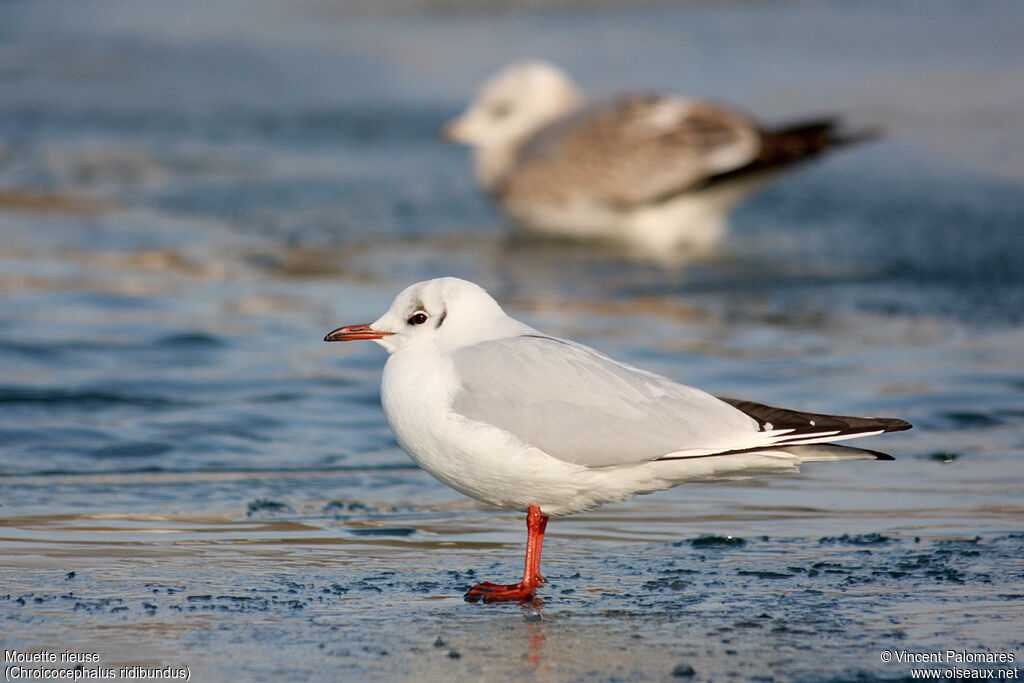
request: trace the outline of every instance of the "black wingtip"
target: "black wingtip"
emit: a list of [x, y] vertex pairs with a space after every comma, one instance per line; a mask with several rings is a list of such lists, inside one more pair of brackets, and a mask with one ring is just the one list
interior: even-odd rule
[[913, 425], [907, 421], [897, 418], [870, 418], [878, 421], [882, 425], [884, 426], [885, 432], [903, 431], [912, 429]]
[[884, 129], [878, 126], [870, 126], [859, 129], [850, 131], [836, 131], [832, 139], [833, 146], [844, 146], [864, 143], [876, 141], [886, 137], [886, 133]]
[[820, 118], [796, 122], [774, 130], [769, 135], [775, 135], [777, 140], [784, 141], [789, 140], [791, 144], [802, 141], [810, 151], [818, 152], [826, 149], [875, 141], [886, 137], [886, 131], [879, 125], [869, 125], [858, 128], [851, 128], [845, 125], [839, 116], [829, 116]]
[[809, 413], [765, 405], [751, 401], [724, 397], [718, 398], [756, 420], [763, 428], [770, 423], [775, 429], [793, 429], [792, 435], [785, 440], [794, 440], [803, 435], [828, 430], [837, 431], [836, 439], [840, 440], [845, 436], [868, 433], [904, 431], [913, 428], [910, 423], [899, 418], [879, 417], [860, 417]]

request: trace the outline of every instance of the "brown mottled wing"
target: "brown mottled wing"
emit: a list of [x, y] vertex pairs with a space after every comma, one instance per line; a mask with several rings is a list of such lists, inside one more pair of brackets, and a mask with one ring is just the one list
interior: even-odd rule
[[649, 95], [633, 95], [588, 108], [545, 129], [523, 147], [518, 160], [517, 181], [559, 187], [569, 194], [582, 194], [594, 200], [615, 205], [628, 205], [658, 201], [701, 184], [711, 177], [732, 171], [749, 164], [760, 152], [762, 134], [756, 124], [743, 115], [707, 102]]

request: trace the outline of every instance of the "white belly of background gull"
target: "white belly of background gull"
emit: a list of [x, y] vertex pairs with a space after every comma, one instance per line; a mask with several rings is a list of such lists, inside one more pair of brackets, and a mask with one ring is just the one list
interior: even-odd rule
[[486, 504], [527, 512], [527, 557], [523, 580], [514, 584], [479, 583], [466, 594], [467, 600], [526, 600], [541, 585], [540, 552], [548, 517], [568, 514], [685, 483], [750, 477], [759, 474], [795, 472], [802, 462], [856, 459], [892, 460], [878, 451], [834, 445], [830, 442], [911, 428], [900, 419], [847, 417], [791, 411], [742, 400], [721, 398], [612, 359], [584, 345], [542, 333], [506, 315], [494, 299], [476, 284], [455, 278], [441, 278], [412, 285], [399, 294], [387, 312], [373, 323], [341, 327], [326, 335], [325, 341], [375, 340], [389, 352], [381, 387], [383, 410], [399, 444], [419, 466], [450, 487]]
[[783, 170], [834, 148], [874, 137], [874, 132], [842, 133], [834, 117], [805, 121], [768, 130], [737, 110], [706, 101], [655, 94], [635, 94], [587, 105], [578, 89], [562, 71], [542, 61], [510, 65], [484, 84], [467, 110], [443, 129], [445, 139], [473, 146], [476, 181], [515, 224], [532, 231], [574, 238], [598, 238], [624, 242], [656, 254], [680, 248], [700, 252], [715, 246], [725, 231], [728, 211]]

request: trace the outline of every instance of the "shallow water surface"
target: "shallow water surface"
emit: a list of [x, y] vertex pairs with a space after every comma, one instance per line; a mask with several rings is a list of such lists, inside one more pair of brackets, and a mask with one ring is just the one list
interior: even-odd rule
[[[102, 666], [188, 667], [195, 680], [905, 681], [912, 665], [882, 660], [884, 652], [992, 652], [1024, 657], [1024, 485], [1024, 173], [1022, 4], [1014, 3], [702, 3], [678, 7], [483, 9], [425, 4], [184, 2], [167, 4], [90, 0], [0, 4], [0, 636], [6, 650], [98, 652]], [[549, 582], [529, 605], [469, 605], [460, 596], [478, 580], [511, 581], [520, 570], [525, 536], [521, 514], [482, 508], [418, 471], [395, 444], [379, 406], [380, 348], [320, 342], [330, 328], [374, 320], [405, 284], [450, 273], [478, 281], [529, 324], [721, 395], [822, 412], [894, 415], [914, 422], [915, 430], [863, 442], [896, 455], [895, 462], [812, 463], [798, 476], [683, 487], [550, 523], [542, 565]], [[690, 261], [640, 261], [607, 246], [536, 242], [511, 236], [473, 187], [465, 151], [441, 146], [432, 137], [483, 76], [510, 60], [532, 56], [556, 59], [594, 92], [653, 86], [735, 102], [774, 121], [827, 111], [847, 111], [855, 124], [883, 124], [888, 137], [794, 171], [738, 210], [720, 253]]]

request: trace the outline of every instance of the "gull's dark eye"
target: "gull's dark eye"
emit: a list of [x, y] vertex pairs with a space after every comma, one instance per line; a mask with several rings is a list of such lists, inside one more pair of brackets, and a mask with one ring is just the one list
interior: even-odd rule
[[427, 314], [421, 311], [417, 311], [406, 321], [411, 325], [421, 325], [426, 322], [428, 318]]
[[492, 118], [497, 119], [502, 119], [512, 113], [512, 105], [508, 102], [500, 102], [491, 106], [490, 111]]

